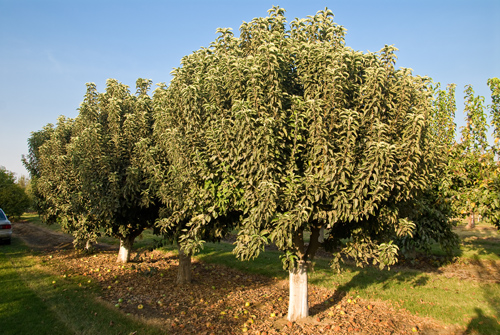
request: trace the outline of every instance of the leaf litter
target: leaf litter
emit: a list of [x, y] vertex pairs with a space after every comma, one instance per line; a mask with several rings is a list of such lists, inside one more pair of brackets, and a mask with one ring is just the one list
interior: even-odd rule
[[[176, 284], [178, 261], [175, 254], [158, 250], [142, 253], [142, 257], [124, 265], [116, 263], [116, 251], [101, 246], [99, 251], [91, 256], [74, 251], [68, 245], [64, 248], [59, 248], [62, 244], [61, 240], [52, 236], [53, 248], [44, 247], [45, 252], [41, 254], [42, 261], [63, 277], [77, 277], [100, 287], [99, 299], [127, 314], [133, 315], [159, 326], [170, 334], [257, 334], [261, 335], [280, 334], [446, 334], [459, 334], [458, 328], [444, 325], [435, 320], [414, 315], [387, 302], [369, 300], [342, 292], [319, 287], [309, 284], [309, 295], [310, 317], [292, 323], [287, 320], [288, 302], [288, 281], [243, 272], [220, 265], [210, 264], [193, 259], [192, 268], [193, 282], [189, 285]], [[36, 236], [22, 236], [25, 240], [29, 239], [31, 248], [36, 246]]]

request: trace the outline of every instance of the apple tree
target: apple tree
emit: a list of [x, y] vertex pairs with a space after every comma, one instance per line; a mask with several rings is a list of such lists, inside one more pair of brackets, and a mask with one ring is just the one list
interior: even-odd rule
[[104, 93], [98, 93], [94, 84], [87, 84], [87, 92], [79, 110], [79, 114], [75, 122], [75, 135], [72, 139], [70, 151], [72, 165], [81, 187], [81, 192], [88, 200], [87, 207], [92, 218], [96, 220], [99, 229], [103, 234], [120, 238], [120, 248], [117, 261], [125, 263], [129, 261], [131, 249], [134, 241], [145, 229], [153, 226], [158, 214], [158, 209], [154, 195], [149, 192], [149, 181], [142, 164], [143, 151], [148, 149], [144, 144], [151, 135], [153, 127], [153, 116], [152, 99], [147, 95], [151, 85], [151, 80], [137, 79], [137, 95], [130, 94], [129, 87], [110, 78]]
[[[201, 120], [204, 116], [200, 115], [196, 120], [190, 117], [197, 113], [195, 104], [190, 104], [191, 97], [186, 93], [180, 100], [178, 90], [183, 90], [184, 83], [171, 82], [170, 88], [162, 84], [154, 93], [155, 113], [155, 124], [152, 145], [144, 167], [152, 177], [152, 186], [161, 203], [160, 215], [156, 227], [166, 240], [177, 245], [179, 256], [179, 267], [177, 283], [184, 284], [191, 282], [191, 256], [202, 248], [204, 242], [218, 242], [234, 227], [241, 213], [234, 205], [240, 191], [236, 190], [223, 170], [213, 171], [208, 155], [214, 149], [206, 147], [206, 137], [211, 136], [210, 119]], [[189, 62], [182, 60], [187, 69], [193, 61], [197, 62], [194, 55]]]
[[43, 204], [43, 210], [40, 214], [43, 221], [48, 224], [59, 223], [63, 232], [71, 234], [74, 238], [73, 244], [78, 248], [85, 246], [86, 251], [90, 249], [92, 244], [96, 242], [99, 235], [99, 230], [96, 219], [91, 216], [89, 200], [83, 192], [81, 183], [73, 164], [72, 157], [71, 142], [75, 135], [75, 120], [61, 116], [55, 126], [48, 125], [45, 129], [51, 129], [50, 135], [37, 149], [37, 162], [36, 193], [40, 204]]
[[[290, 282], [289, 321], [308, 316], [307, 271], [318, 248], [322, 246], [334, 251], [336, 265], [344, 255], [354, 258], [358, 265], [376, 264], [382, 267], [393, 265], [399, 248], [392, 242], [392, 237], [410, 234], [415, 225], [406, 217], [400, 215], [399, 205], [430, 185], [437, 152], [433, 150], [428, 132], [432, 97], [428, 79], [413, 76], [410, 69], [395, 69], [395, 47], [386, 46], [377, 53], [364, 53], [345, 46], [345, 28], [334, 23], [332, 11], [326, 9], [304, 19], [296, 19], [288, 25], [282, 8], [274, 7], [268, 17], [255, 19], [240, 26], [240, 37], [235, 37], [229, 29], [219, 29], [220, 35], [211, 45], [183, 58], [181, 66], [175, 70], [169, 88], [169, 99], [163, 107], [183, 126], [167, 125], [161, 130], [173, 133], [183, 129], [178, 139], [186, 149], [176, 157], [192, 167], [183, 171], [190, 181], [194, 173], [205, 188], [198, 196], [213, 200], [213, 205], [204, 212], [202, 219], [191, 220], [181, 239], [196, 240], [196, 232], [210, 227], [213, 219], [229, 210], [241, 213], [234, 252], [242, 261], [257, 257], [267, 243], [274, 243], [283, 253], [283, 266], [289, 270]], [[186, 243], [186, 252], [197, 243]]]

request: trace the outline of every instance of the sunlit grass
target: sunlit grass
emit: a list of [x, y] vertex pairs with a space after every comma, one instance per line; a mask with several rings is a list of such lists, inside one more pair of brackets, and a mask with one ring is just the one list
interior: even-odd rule
[[0, 288], [0, 312], [1, 318], [0, 331], [1, 335], [20, 334], [111, 334], [129, 334], [140, 330], [140, 334], [164, 334], [164, 332], [149, 324], [145, 324], [134, 318], [125, 315], [112, 306], [97, 298], [100, 289], [82, 278], [75, 277], [69, 278], [64, 278], [48, 265], [43, 263], [40, 257], [29, 252], [27, 247], [22, 244], [18, 239], [14, 238], [12, 245], [0, 247], [0, 277], [2, 281]]

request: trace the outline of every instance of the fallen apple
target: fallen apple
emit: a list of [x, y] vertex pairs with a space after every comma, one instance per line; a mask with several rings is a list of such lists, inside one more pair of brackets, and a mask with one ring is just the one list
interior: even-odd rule
[[249, 307], [250, 306], [250, 302], [246, 302], [245, 305], [245, 307]]
[[141, 304], [139, 304], [137, 308], [139, 309], [143, 309], [145, 307]]

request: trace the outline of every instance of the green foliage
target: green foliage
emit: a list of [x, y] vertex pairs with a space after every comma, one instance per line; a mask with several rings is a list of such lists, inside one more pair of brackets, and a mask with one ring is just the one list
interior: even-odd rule
[[96, 220], [91, 217], [89, 199], [82, 190], [81, 182], [74, 167], [71, 155], [71, 141], [74, 134], [75, 120], [61, 116], [58, 120], [57, 125], [53, 128], [50, 136], [38, 150], [39, 154], [38, 161], [38, 176], [36, 185], [40, 200], [39, 203], [43, 204], [43, 210], [40, 214], [43, 221], [48, 224], [59, 223], [64, 231], [74, 236], [74, 245], [79, 247], [89, 241], [94, 243], [99, 235]]
[[492, 103], [490, 107], [491, 121], [491, 125], [493, 126], [493, 130], [494, 144], [493, 149], [498, 158], [499, 153], [500, 139], [500, 79], [496, 78], [491, 78], [486, 82], [489, 86], [491, 91], [491, 95]]
[[80, 113], [74, 124], [74, 135], [70, 146], [71, 162], [81, 188], [81, 192], [88, 203], [86, 207], [88, 212], [98, 223], [99, 229], [103, 230], [105, 234], [121, 238], [136, 237], [146, 228], [152, 226], [157, 214], [154, 196], [149, 193], [147, 178], [141, 167], [141, 153], [151, 135], [153, 122], [152, 115], [152, 100], [147, 94], [152, 82], [144, 79], [137, 79], [137, 95], [131, 95], [128, 87], [114, 80], [107, 80], [106, 92], [98, 94], [94, 84], [88, 84], [85, 98], [80, 107]]
[[450, 197], [454, 195], [449, 189], [453, 177], [450, 168], [450, 164], [455, 144], [455, 125], [454, 121], [456, 109], [455, 100], [455, 84], [448, 85], [447, 90], [440, 90], [440, 83], [433, 87], [434, 97], [429, 129], [430, 141], [434, 142], [433, 146], [438, 153], [435, 159], [436, 173], [433, 177], [431, 186], [412, 199], [402, 203], [399, 207], [401, 212], [401, 216], [405, 217], [414, 224], [415, 229], [411, 233], [401, 237], [397, 236], [396, 240], [402, 254], [407, 258], [414, 258], [417, 251], [430, 255], [432, 246], [436, 242], [449, 255], [458, 248], [458, 237], [452, 230], [451, 218], [456, 217], [451, 205]]
[[430, 126], [432, 135], [436, 142], [444, 144], [446, 149], [449, 150], [455, 142], [456, 124], [454, 123], [456, 110], [455, 93], [456, 84], [452, 84], [448, 85], [446, 90], [440, 90], [440, 85], [438, 82], [433, 89], [434, 93], [433, 108], [431, 118], [432, 121]]
[[123, 239], [134, 239], [146, 228], [152, 225], [157, 216], [157, 209], [153, 196], [149, 192], [149, 183], [142, 168], [141, 153], [147, 146], [152, 130], [152, 102], [147, 92], [151, 84], [148, 80], [138, 79], [137, 84], [137, 96], [131, 95], [127, 86], [119, 83], [115, 80], [108, 80], [106, 93], [98, 93], [94, 84], [88, 84], [85, 98], [80, 107], [79, 116], [75, 119], [59, 118], [56, 128], [48, 126], [44, 129], [50, 129], [50, 134], [37, 150], [37, 170], [38, 175], [36, 187], [43, 205], [43, 218], [47, 223], [57, 222], [61, 224], [63, 230], [72, 234], [77, 245], [88, 242], [95, 242], [101, 233]]
[[[465, 100], [466, 126], [461, 128], [461, 141], [453, 146], [450, 150], [450, 157], [448, 165], [448, 176], [445, 188], [451, 199], [452, 209], [463, 218], [468, 218], [470, 229], [474, 226], [475, 221], [480, 217], [485, 220], [495, 220], [496, 215], [495, 198], [499, 197], [495, 189], [495, 183], [498, 167], [495, 157], [498, 153], [496, 138], [493, 146], [489, 146], [487, 139], [488, 126], [485, 113], [484, 97], [474, 95], [473, 88], [469, 84], [465, 90], [466, 95]], [[492, 91], [492, 99], [491, 112], [494, 137], [497, 138], [498, 116], [498, 81], [495, 77], [487, 81]]]
[[25, 191], [21, 186], [16, 183], [15, 177], [13, 173], [0, 166], [0, 207], [9, 217], [14, 218], [19, 218], [30, 206], [30, 200]]
[[22, 161], [30, 176], [30, 195], [33, 199], [33, 207], [40, 215], [45, 217], [49, 214], [46, 211], [50, 208], [50, 204], [46, 202], [39, 190], [38, 185], [38, 180], [41, 173], [40, 160], [41, 158], [40, 149], [45, 142], [49, 140], [54, 130], [54, 124], [48, 124], [41, 130], [36, 132], [32, 132], [30, 137], [28, 140], [28, 144], [29, 154], [26, 156], [22, 155]]
[[462, 136], [462, 142], [467, 152], [472, 152], [477, 153], [486, 151], [488, 147], [487, 134], [487, 130], [488, 126], [485, 113], [484, 112], [484, 97], [480, 96], [475, 96], [471, 85], [466, 85], [465, 92], [465, 106], [464, 111], [466, 114], [466, 126], [462, 128], [461, 134]]
[[[292, 21], [288, 30], [282, 8], [273, 8], [268, 16], [241, 25], [238, 39], [227, 29], [220, 29], [218, 38], [210, 46], [183, 58], [181, 66], [173, 71], [174, 77], [169, 87], [161, 88], [154, 97], [161, 100], [157, 120], [158, 141], [164, 149], [173, 143], [182, 149], [179, 155], [170, 154], [170, 177], [196, 187], [183, 194], [179, 214], [186, 210], [211, 217], [203, 220], [192, 220], [184, 235], [185, 239], [195, 240], [191, 232], [211, 226], [212, 220], [232, 211], [243, 212], [235, 252], [241, 260], [256, 257], [269, 241], [290, 256], [284, 258], [289, 266], [292, 259], [308, 260], [313, 257], [323, 228], [327, 228], [326, 244], [341, 246], [340, 254], [349, 254], [364, 263], [392, 264], [398, 247], [389, 244], [391, 237], [408, 221], [401, 221], [396, 204], [407, 201], [430, 185], [437, 151], [430, 146], [429, 121], [431, 114], [431, 95], [426, 78], [414, 77], [409, 69], [395, 69], [395, 47], [387, 46], [377, 53], [361, 53], [345, 46], [344, 35], [345, 29], [333, 22], [333, 13], [328, 10], [318, 12], [315, 16]], [[303, 239], [303, 231], [310, 231], [314, 237], [306, 250]], [[342, 247], [341, 243], [347, 238], [350, 242]]]

